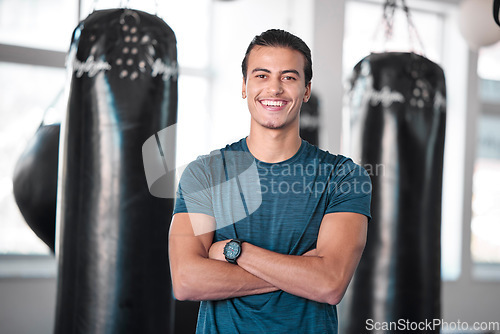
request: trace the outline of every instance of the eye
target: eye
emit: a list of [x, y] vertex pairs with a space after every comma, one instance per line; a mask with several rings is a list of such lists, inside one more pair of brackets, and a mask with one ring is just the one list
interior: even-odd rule
[[292, 76], [285, 76], [283, 79], [287, 81], [292, 80], [296, 80], [296, 78]]
[[255, 76], [258, 78], [265, 79], [267, 76], [264, 74], [259, 74]]

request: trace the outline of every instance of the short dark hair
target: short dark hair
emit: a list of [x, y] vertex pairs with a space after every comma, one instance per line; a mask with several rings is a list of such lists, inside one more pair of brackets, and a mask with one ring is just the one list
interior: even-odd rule
[[249, 45], [242, 63], [242, 71], [245, 82], [247, 77], [248, 58], [250, 53], [255, 46], [283, 47], [298, 51], [304, 55], [305, 59], [305, 64], [304, 69], [306, 86], [311, 81], [313, 73], [312, 72], [312, 66], [311, 51], [305, 42], [298, 37], [286, 31], [278, 29], [270, 29], [259, 35], [255, 36]]

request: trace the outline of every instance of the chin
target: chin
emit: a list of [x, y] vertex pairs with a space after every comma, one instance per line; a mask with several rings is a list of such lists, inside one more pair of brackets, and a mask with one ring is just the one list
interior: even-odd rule
[[271, 129], [280, 129], [284, 128], [286, 124], [284, 123], [280, 123], [269, 121], [271, 122], [269, 122], [262, 124], [261, 125], [266, 128]]

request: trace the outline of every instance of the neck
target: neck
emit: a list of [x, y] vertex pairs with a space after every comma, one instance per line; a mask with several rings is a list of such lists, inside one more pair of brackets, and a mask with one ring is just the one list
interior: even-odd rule
[[260, 127], [251, 126], [249, 135], [246, 140], [249, 150], [255, 158], [261, 161], [269, 163], [276, 163], [287, 160], [297, 153], [301, 145], [302, 140], [299, 135], [299, 127], [290, 129], [267, 129]]

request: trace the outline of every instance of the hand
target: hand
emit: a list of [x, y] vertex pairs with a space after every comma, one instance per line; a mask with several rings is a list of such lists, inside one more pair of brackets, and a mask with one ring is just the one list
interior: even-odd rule
[[226, 261], [225, 257], [223, 253], [223, 250], [225, 246], [231, 239], [226, 239], [228, 240], [224, 240], [216, 242], [212, 244], [209, 250], [209, 258], [212, 259], [222, 261]]

